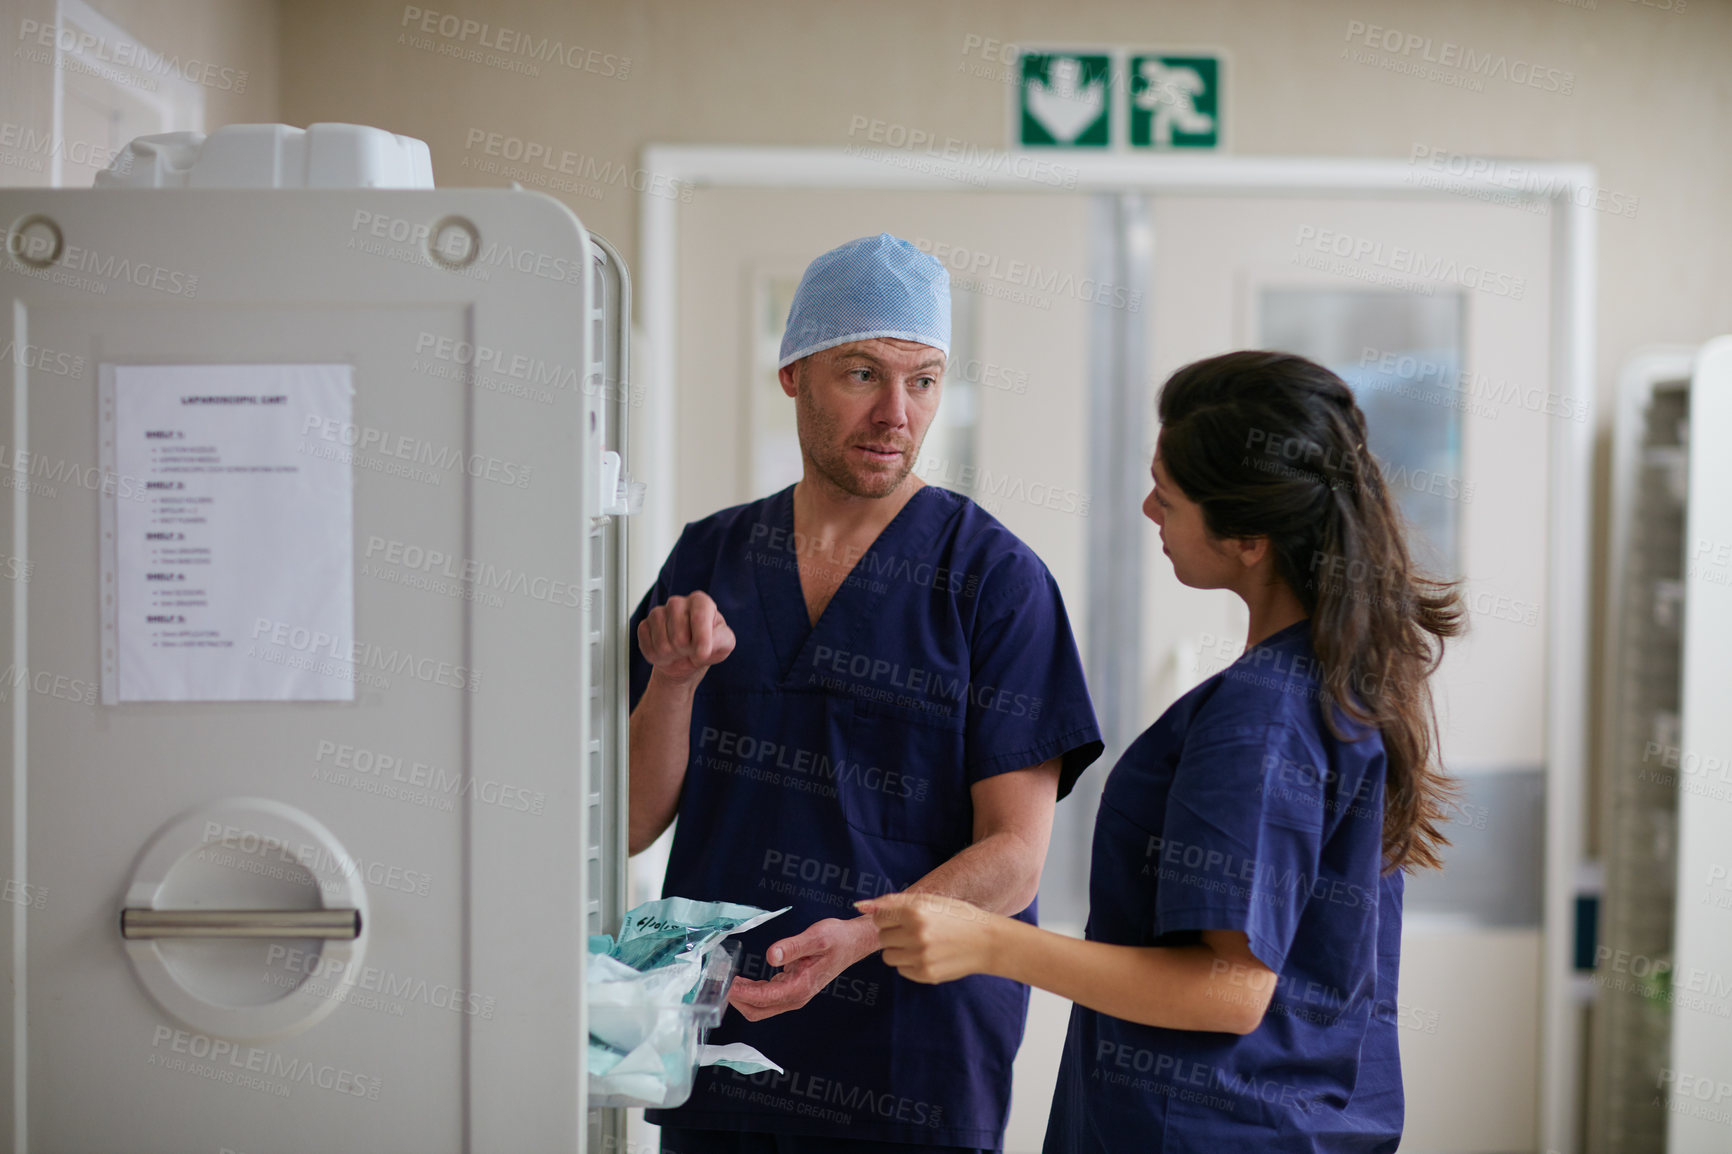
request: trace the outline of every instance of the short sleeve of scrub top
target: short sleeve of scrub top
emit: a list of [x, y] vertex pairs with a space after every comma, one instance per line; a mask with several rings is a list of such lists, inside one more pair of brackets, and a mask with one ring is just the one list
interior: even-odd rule
[[1270, 787], [1280, 767], [1316, 765], [1319, 757], [1302, 735], [1281, 723], [1255, 725], [1221, 725], [1188, 735], [1183, 754], [1183, 771], [1175, 776], [1158, 845], [1151, 848], [1159, 882], [1152, 929], [1157, 939], [1185, 931], [1223, 930], [1244, 932], [1257, 959], [1277, 973], [1283, 967], [1298, 926], [1305, 890], [1318, 869], [1324, 810], [1303, 792]]
[[[992, 776], [1033, 766], [1063, 755], [1058, 797], [1066, 797], [1083, 771], [1102, 751], [1092, 710], [1079, 706], [1081, 672], [1075, 663], [1076, 645], [1056, 582], [1030, 555], [1009, 555], [997, 576], [1000, 589], [984, 598], [971, 652], [973, 671], [966, 693], [966, 774], [971, 785]], [[1064, 723], [1061, 732], [1053, 732], [1053, 721]]]

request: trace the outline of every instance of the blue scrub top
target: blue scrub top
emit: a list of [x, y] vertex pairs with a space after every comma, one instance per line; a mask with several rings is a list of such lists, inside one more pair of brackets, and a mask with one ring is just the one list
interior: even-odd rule
[[1126, 751], [1106, 782], [1094, 836], [1088, 939], [1133, 946], [1191, 944], [1206, 930], [1244, 931], [1256, 957], [1279, 976], [1274, 997], [1260, 1026], [1248, 1035], [1155, 1028], [1074, 1006], [1046, 1139], [1046, 1154], [1091, 1152], [1394, 1151], [1405, 1111], [1395, 1025], [1403, 875], [1382, 875], [1382, 830], [1386, 758], [1377, 731], [1345, 726], [1358, 740], [1338, 741], [1325, 726], [1309, 620], [1278, 632], [1181, 698]]
[[[707, 672], [694, 697], [689, 761], [663, 894], [793, 909], [743, 938], [743, 975], [768, 979], [765, 948], [826, 918], [855, 918], [852, 902], [905, 888], [972, 843], [972, 783], [1062, 757], [1061, 798], [1103, 747], [1058, 586], [1038, 558], [998, 521], [966, 498], [930, 485], [916, 492], [855, 567], [812, 627], [796, 568], [807, 543], [793, 533], [792, 489], [688, 525], [632, 622], [632, 706], [636, 706], [652, 672], [636, 647], [636, 625], [668, 597], [703, 590], [714, 599], [737, 638], [734, 652]], [[845, 971], [805, 1007], [756, 1024], [731, 1011], [709, 1042], [747, 1041], [787, 1071], [750, 1076], [714, 1068], [701, 1070], [687, 1106], [650, 1114], [652, 1121], [693, 1128], [768, 1131], [934, 1145], [998, 1147], [1007, 1118], [1012, 1064], [1026, 1017], [1027, 987], [984, 975], [938, 987], [903, 980], [875, 954]]]

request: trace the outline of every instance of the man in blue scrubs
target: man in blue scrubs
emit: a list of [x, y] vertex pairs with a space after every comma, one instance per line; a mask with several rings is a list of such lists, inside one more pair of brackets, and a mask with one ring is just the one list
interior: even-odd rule
[[880, 962], [874, 925], [852, 902], [901, 889], [947, 894], [1030, 922], [1056, 802], [1103, 749], [1065, 609], [1051, 574], [1025, 544], [967, 498], [924, 483], [910, 472], [939, 401], [950, 333], [949, 276], [938, 261], [886, 233], [848, 243], [812, 262], [795, 296], [780, 353], [780, 383], [795, 404], [804, 464], [802, 481], [778, 494], [689, 523], [633, 619], [630, 824], [632, 852], [642, 850], [678, 818], [664, 894], [793, 909], [747, 936], [730, 1015], [709, 1042], [747, 1041], [786, 1069], [783, 1075], [704, 1069], [686, 1106], [652, 1113], [669, 1154], [795, 1154], [1000, 1148], [1008, 1111], [1012, 1063], [1026, 1020], [1027, 987], [984, 975], [937, 988], [904, 981]]

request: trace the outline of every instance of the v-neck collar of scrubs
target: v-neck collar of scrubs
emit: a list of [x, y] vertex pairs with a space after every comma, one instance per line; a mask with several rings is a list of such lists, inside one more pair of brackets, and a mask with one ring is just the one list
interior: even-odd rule
[[[911, 508], [929, 503], [925, 495], [935, 487], [927, 485], [916, 491], [859, 557], [814, 623], [810, 622], [798, 567], [799, 550], [792, 551], [789, 566], [754, 566], [754, 578], [768, 636], [772, 642], [783, 688], [796, 687], [795, 673], [812, 665], [811, 651], [824, 639], [826, 644], [845, 642], [836, 648], [850, 647], [849, 631], [872, 619], [874, 607], [888, 589], [884, 582], [865, 579], [875, 567], [867, 565], [900, 539], [908, 553], [922, 557], [943, 517], [910, 515]], [[773, 527], [783, 530], [789, 542], [794, 541], [793, 485], [770, 498], [767, 513]], [[930, 531], [918, 536], [920, 525]]]

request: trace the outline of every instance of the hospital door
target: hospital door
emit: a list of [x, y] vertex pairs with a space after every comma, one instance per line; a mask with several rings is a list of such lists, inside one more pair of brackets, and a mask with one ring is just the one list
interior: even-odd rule
[[[1466, 786], [1450, 826], [1449, 870], [1410, 885], [1399, 1017], [1409, 1093], [1405, 1150], [1504, 1151], [1536, 1147], [1541, 986], [1540, 835], [1543, 826], [1548, 434], [1554, 424], [1588, 417], [1548, 388], [1550, 220], [1542, 213], [1452, 200], [1086, 194], [1044, 191], [848, 191], [709, 187], [679, 211], [676, 524], [790, 484], [801, 471], [792, 408], [775, 381], [775, 356], [790, 297], [808, 260], [850, 238], [888, 230], [932, 253], [952, 271], [954, 343], [942, 406], [915, 470], [927, 481], [969, 493], [1033, 546], [1057, 577], [1088, 663], [1097, 707], [1121, 693], [1124, 733], [1133, 736], [1187, 688], [1237, 657], [1246, 635], [1242, 606], [1228, 596], [1178, 586], [1151, 527], [1137, 515], [1155, 435], [1154, 392], [1171, 371], [1196, 358], [1243, 347], [1286, 348], [1326, 363], [1354, 385], [1420, 556], [1438, 573], [1463, 580], [1471, 632], [1453, 647], [1436, 681], [1444, 754]], [[1086, 916], [1086, 858], [1105, 762], [1060, 806], [1042, 892], [1042, 923], [1079, 934]], [[1067, 1007], [1037, 992], [1018, 1069], [1006, 1150], [1039, 1150]], [[1134, 553], [1129, 605], [1098, 594]], [[1111, 451], [1127, 492], [1102, 488], [1100, 457]], [[1109, 648], [1129, 655], [1117, 686], [1099, 675]], [[1116, 373], [1133, 393], [1121, 412], [1101, 401]], [[1102, 521], [1115, 497], [1123, 524]]]

